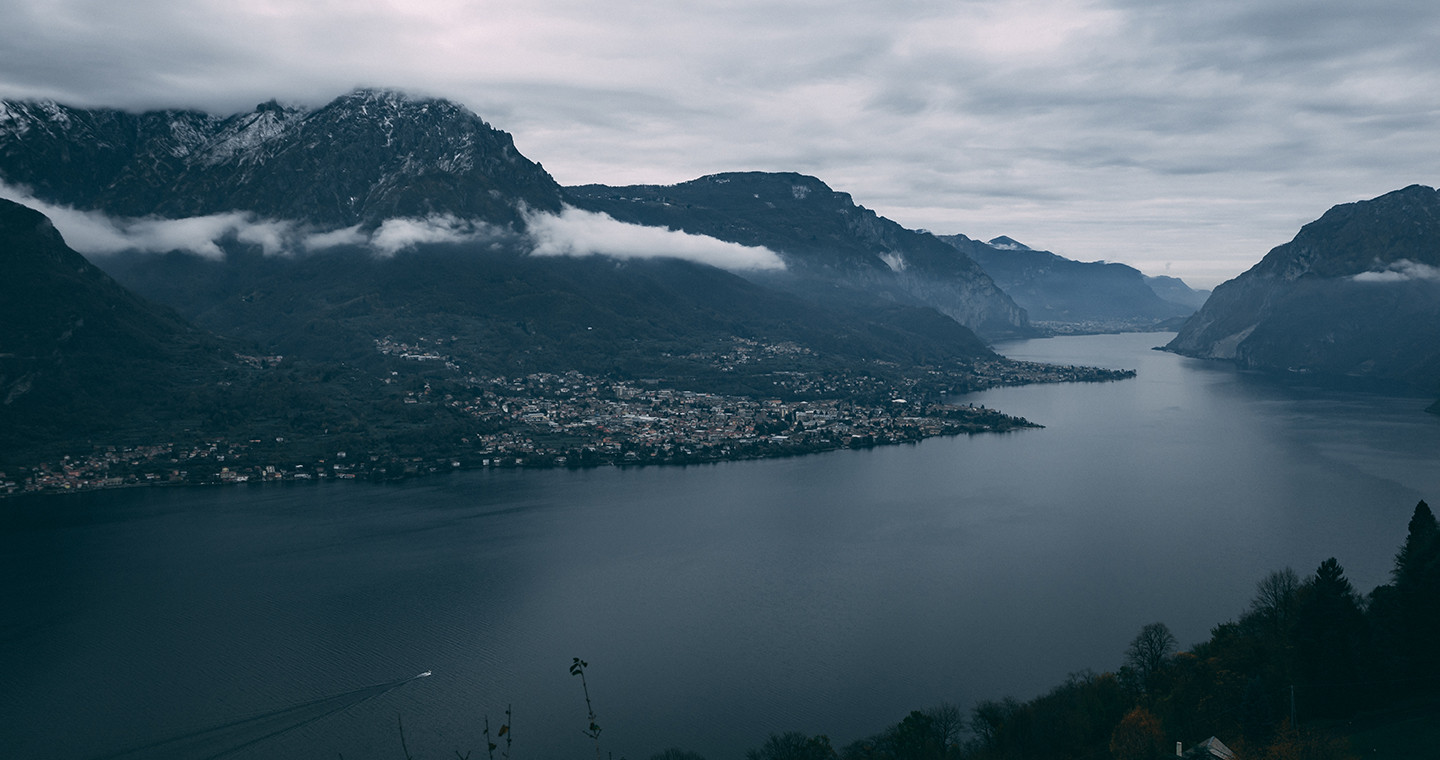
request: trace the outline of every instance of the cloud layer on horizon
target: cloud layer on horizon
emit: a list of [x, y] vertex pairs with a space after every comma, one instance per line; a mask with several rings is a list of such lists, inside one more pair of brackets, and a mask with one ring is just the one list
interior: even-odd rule
[[231, 114], [273, 97], [317, 105], [362, 83], [405, 87], [456, 100], [516, 137], [517, 146], [565, 183], [669, 183], [730, 169], [812, 173], [901, 224], [987, 239], [1004, 233], [1077, 259], [1123, 260], [1149, 272], [1186, 276], [1207, 287], [1244, 269], [1333, 205], [1375, 196], [1414, 183], [1434, 185], [1440, 145], [1430, 137], [1440, 99], [1440, 6], [1403, 0], [1190, 3], [1177, 0], [991, 0], [959, 4], [930, 0], [890, 4], [737, 1], [666, 6], [548, 0], [484, 10], [458, 0], [230, 4], [212, 0], [143, 0], [118, 6], [91, 0], [55, 0], [12, 7], [0, 32], [0, 97], [50, 97], [82, 106], [191, 107]]

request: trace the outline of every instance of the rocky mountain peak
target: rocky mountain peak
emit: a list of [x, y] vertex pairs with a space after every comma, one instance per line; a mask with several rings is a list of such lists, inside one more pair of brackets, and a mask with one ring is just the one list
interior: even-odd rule
[[999, 236], [988, 241], [988, 245], [994, 248], [1002, 250], [1011, 250], [1028, 251], [1033, 249], [1007, 236]]
[[415, 96], [393, 89], [358, 89], [316, 109], [288, 107], [269, 100], [251, 112], [222, 117], [190, 111], [155, 111], [136, 114], [106, 109], [74, 109], [50, 102], [4, 102], [0, 109], [0, 179], [32, 188], [43, 200], [125, 216], [187, 217], [240, 210], [275, 219], [293, 220], [323, 228], [378, 224], [389, 218], [443, 214], [505, 226], [523, 226], [520, 208], [559, 210], [560, 188], [542, 168], [519, 153], [509, 135], [493, 128], [468, 109], [449, 101]]
[[1318, 219], [1304, 226], [1292, 241], [1272, 250], [1251, 271], [1257, 276], [1294, 280], [1305, 276], [1342, 277], [1383, 270], [1401, 260], [1440, 266], [1440, 190], [1420, 185], [1412, 185], [1369, 200], [1334, 206]]
[[1217, 287], [1203, 308], [1186, 323], [1167, 349], [1190, 356], [1231, 360], [1243, 367], [1329, 377], [1405, 383], [1432, 392], [1440, 375], [1440, 272], [1440, 191], [1415, 184], [1370, 200], [1338, 205], [1302, 228], [1293, 240], [1273, 249], [1252, 269]]

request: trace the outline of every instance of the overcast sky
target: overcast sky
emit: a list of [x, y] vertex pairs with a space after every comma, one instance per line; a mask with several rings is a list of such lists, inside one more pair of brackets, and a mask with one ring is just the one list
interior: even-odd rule
[[1440, 183], [1440, 4], [1414, 0], [1101, 0], [710, 2], [376, 0], [0, 0], [0, 98], [50, 98], [76, 106], [185, 107], [232, 114], [271, 98], [317, 106], [359, 85], [395, 87], [456, 100], [515, 137], [518, 148], [564, 184], [672, 183], [719, 171], [764, 170], [807, 172], [906, 226], [987, 239], [1003, 234], [1073, 258], [1118, 260], [1206, 288], [1241, 272], [1334, 204], [1364, 199], [1415, 183]]

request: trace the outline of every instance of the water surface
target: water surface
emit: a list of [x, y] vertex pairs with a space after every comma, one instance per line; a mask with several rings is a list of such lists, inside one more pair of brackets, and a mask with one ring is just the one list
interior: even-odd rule
[[1139, 369], [1128, 382], [1003, 388], [963, 398], [1044, 423], [1046, 428], [788, 459], [675, 468], [473, 472], [390, 485], [344, 483], [113, 492], [0, 502], [0, 600], [7, 611], [0, 628], [0, 742], [9, 758], [400, 757], [398, 714], [412, 755], [439, 757], [483, 749], [483, 716], [496, 728], [512, 704], [516, 757], [590, 757], [581, 684], [566, 672], [573, 656], [585, 657], [604, 749], [636, 760], [677, 744], [713, 759], [738, 758], [773, 731], [828, 733], [838, 747], [937, 702], [1035, 696], [1078, 669], [1114, 669], [1140, 626], [1162, 620], [1188, 645], [1243, 610], [1263, 573], [1289, 565], [1306, 574], [1333, 554], [1362, 591], [1384, 581], [1416, 500], [1440, 498], [1440, 418], [1420, 412], [1431, 400], [1291, 388], [1220, 366], [1149, 350], [1168, 334], [1028, 340], [999, 347], [1014, 358]]

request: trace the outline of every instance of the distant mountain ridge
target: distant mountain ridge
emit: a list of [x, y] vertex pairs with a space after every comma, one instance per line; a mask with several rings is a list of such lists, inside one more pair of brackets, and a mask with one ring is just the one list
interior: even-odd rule
[[1250, 270], [1216, 288], [1210, 300], [1187, 323], [1166, 349], [1190, 356], [1229, 360], [1247, 368], [1400, 383], [1429, 392], [1440, 390], [1440, 192], [1426, 186], [1414, 185], [1365, 201], [1338, 205], [1302, 228], [1292, 241], [1274, 248]]
[[910, 230], [855, 203], [849, 194], [835, 191], [815, 177], [794, 173], [737, 172], [710, 175], [674, 185], [640, 185], [619, 187], [592, 185], [565, 188], [565, 197], [571, 204], [628, 222], [677, 229], [744, 245], [764, 246], [779, 253], [787, 265], [787, 273], [757, 279], [801, 292], [847, 298], [872, 296], [934, 308], [989, 339], [1033, 334], [1025, 314], [971, 259], [927, 233]]
[[[1032, 334], [1024, 313], [971, 261], [926, 234], [908, 230], [860, 206], [817, 179], [793, 174], [740, 173], [714, 176], [667, 188], [560, 188], [542, 168], [517, 152], [512, 139], [464, 108], [444, 100], [413, 97], [397, 91], [361, 89], [312, 110], [262, 103], [252, 112], [221, 117], [192, 111], [159, 111], [135, 114], [107, 109], [76, 109], [53, 103], [0, 102], [0, 179], [24, 188], [43, 201], [124, 218], [176, 219], [241, 211], [300, 231], [379, 230], [390, 220], [424, 218], [492, 225], [478, 230], [499, 248], [524, 248], [527, 222], [535, 214], [559, 214], [563, 203], [605, 213], [623, 222], [667, 228], [780, 252], [791, 272], [770, 276], [746, 274], [756, 283], [803, 296], [815, 303], [870, 303], [933, 309], [990, 338]], [[685, 196], [673, 205], [658, 198]]]
[[790, 341], [833, 366], [858, 366], [872, 360], [912, 364], [994, 356], [968, 329], [934, 311], [875, 303], [817, 303], [755, 284], [732, 273], [673, 258], [619, 262], [600, 257], [536, 257], [515, 249], [473, 244], [422, 245], [391, 257], [377, 257], [360, 248], [341, 248], [299, 257], [277, 257], [236, 249], [218, 262], [184, 254], [108, 256], [106, 266], [120, 281], [145, 296], [170, 305], [206, 328], [261, 344], [266, 351], [366, 366], [380, 360], [374, 339], [391, 334], [398, 340], [438, 335], [453, 339], [448, 350], [471, 371], [501, 375], [574, 370], [645, 377], [691, 377], [707, 363], [688, 356], [719, 351], [738, 338], [773, 343]]
[[[1124, 264], [1104, 262], [1078, 262], [1047, 251], [1037, 251], [1009, 237], [1001, 236], [984, 243], [959, 234], [938, 237], [973, 259], [1039, 326], [1063, 332], [1087, 332], [1160, 328], [1172, 320], [1192, 314], [1205, 295], [1172, 278], [1157, 281]], [[1157, 284], [1170, 298], [1159, 295]]]
[[154, 216], [177, 218], [244, 210], [275, 219], [298, 219], [329, 228], [376, 224], [388, 218], [452, 214], [508, 227], [523, 223], [519, 206], [552, 212], [560, 209], [560, 188], [542, 167], [519, 154], [510, 135], [494, 129], [468, 110], [446, 100], [414, 97], [390, 90], [360, 89], [313, 110], [262, 103], [252, 112], [223, 117], [192, 111], [156, 111], [137, 114], [109, 109], [77, 109], [50, 102], [0, 101], [0, 178], [25, 186], [47, 201], [129, 217]]
[[1210, 295], [1211, 291], [1194, 289], [1179, 278], [1163, 275], [1145, 275], [1145, 281], [1156, 295], [1166, 301], [1180, 305], [1189, 309], [1192, 313], [1202, 307]]

